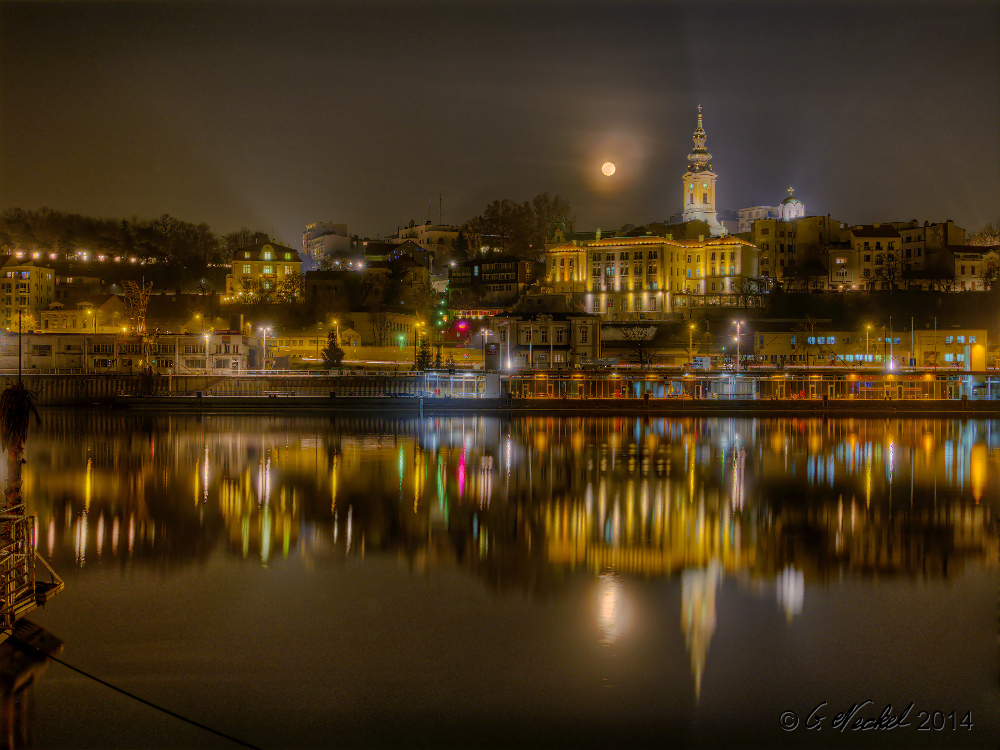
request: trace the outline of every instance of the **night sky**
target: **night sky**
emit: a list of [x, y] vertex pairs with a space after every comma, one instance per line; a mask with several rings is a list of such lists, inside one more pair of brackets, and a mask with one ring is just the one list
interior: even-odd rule
[[[158, 216], [164, 212], [226, 232], [244, 225], [264, 230], [297, 247], [305, 223], [321, 220], [345, 221], [354, 234], [384, 236], [411, 219], [437, 221], [440, 192], [445, 223], [464, 222], [495, 198], [525, 199], [546, 190], [571, 201], [581, 229], [663, 220], [681, 209], [679, 187], [700, 102], [718, 181], [719, 209], [778, 203], [792, 184], [810, 214], [830, 214], [844, 222], [953, 219], [971, 231], [1000, 218], [1000, 4], [964, 2], [908, 3], [547, 3], [283, 2], [0, 2], [0, 207], [52, 208], [101, 216]], [[607, 159], [619, 168], [611, 179], [599, 173]]]

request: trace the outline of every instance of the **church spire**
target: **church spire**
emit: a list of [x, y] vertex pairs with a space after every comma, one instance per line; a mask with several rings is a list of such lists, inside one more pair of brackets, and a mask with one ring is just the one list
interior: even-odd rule
[[707, 151], [706, 144], [707, 136], [703, 127], [702, 116], [702, 106], [698, 105], [698, 112], [697, 127], [693, 135], [694, 148], [688, 156], [688, 169], [692, 172], [711, 171], [711, 154]]

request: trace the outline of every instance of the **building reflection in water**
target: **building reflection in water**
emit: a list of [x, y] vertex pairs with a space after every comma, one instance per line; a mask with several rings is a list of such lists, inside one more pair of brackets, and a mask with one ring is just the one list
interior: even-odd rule
[[602, 641], [613, 645], [622, 635], [626, 577], [681, 576], [682, 622], [697, 690], [700, 684], [716, 619], [715, 594], [723, 578], [732, 574], [770, 592], [790, 620], [802, 610], [807, 587], [852, 575], [950, 576], [958, 566], [997, 566], [997, 488], [1000, 432], [993, 421], [919, 420], [540, 418], [505, 420], [490, 417], [333, 419], [312, 417], [152, 416], [46, 411], [41, 428], [32, 432], [24, 474], [25, 491], [44, 531], [42, 550], [62, 570], [96, 565], [187, 564], [221, 551], [251, 564], [269, 565], [294, 555], [311, 567], [374, 553], [395, 555], [414, 570], [443, 566], [463, 566], [497, 589], [514, 588], [542, 597], [558, 592], [574, 571], [596, 576]]

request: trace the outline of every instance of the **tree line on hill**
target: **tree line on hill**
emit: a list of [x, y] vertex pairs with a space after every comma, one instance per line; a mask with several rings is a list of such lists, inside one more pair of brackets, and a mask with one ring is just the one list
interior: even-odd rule
[[81, 250], [114, 255], [154, 258], [167, 263], [186, 266], [226, 263], [231, 260], [235, 251], [252, 243], [257, 238], [266, 234], [252, 231], [245, 227], [224, 235], [213, 233], [207, 223], [193, 224], [165, 214], [155, 219], [123, 218], [97, 218], [45, 208], [30, 211], [15, 207], [0, 213], [0, 253], [10, 253], [18, 250], [69, 253]]
[[504, 254], [510, 254], [526, 260], [539, 260], [547, 238], [553, 226], [563, 222], [570, 230], [575, 220], [570, 204], [558, 195], [554, 196], [545, 191], [529, 201], [520, 203], [507, 199], [495, 200], [488, 204], [483, 212], [463, 224], [454, 249], [469, 258], [480, 256], [483, 248]]

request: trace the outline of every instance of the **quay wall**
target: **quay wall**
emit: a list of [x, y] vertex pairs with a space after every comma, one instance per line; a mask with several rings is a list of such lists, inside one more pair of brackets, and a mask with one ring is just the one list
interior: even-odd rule
[[383, 373], [338, 375], [277, 375], [238, 377], [187, 376], [25, 375], [24, 384], [35, 393], [40, 406], [104, 406], [118, 408], [188, 411], [242, 411], [304, 409], [327, 412], [388, 411], [417, 414], [458, 413], [619, 414], [694, 415], [774, 414], [832, 416], [854, 416], [906, 414], [933, 416], [1000, 416], [1000, 399], [959, 396], [952, 398], [862, 398], [840, 397], [794, 398], [726, 397], [695, 398], [689, 395], [660, 398], [654, 394], [635, 398], [636, 388], [621, 389], [614, 398], [607, 397], [612, 391], [606, 388], [596, 397], [579, 390], [576, 395], [554, 391], [529, 394], [495, 378], [491, 387], [488, 376], [438, 375], [428, 377]]

